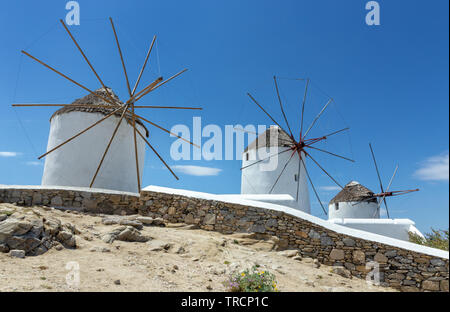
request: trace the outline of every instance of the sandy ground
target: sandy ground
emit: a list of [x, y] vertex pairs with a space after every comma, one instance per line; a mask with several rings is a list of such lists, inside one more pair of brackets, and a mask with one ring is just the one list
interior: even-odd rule
[[[345, 291], [394, 291], [393, 289], [369, 285], [363, 280], [355, 278], [348, 279], [332, 273], [329, 266], [315, 267], [311, 259], [304, 258], [300, 261], [286, 256], [284, 252], [274, 250], [275, 243], [270, 240], [258, 240], [249, 238], [244, 235], [223, 235], [218, 233], [194, 229], [189, 226], [177, 224], [169, 224], [165, 227], [146, 226], [140, 232], [153, 238], [145, 243], [115, 241], [111, 244], [104, 243], [99, 237], [118, 226], [101, 224], [101, 217], [56, 210], [45, 210], [41, 207], [31, 208], [43, 215], [52, 216], [75, 225], [82, 233], [76, 237], [78, 249], [51, 250], [42, 255], [23, 259], [13, 258], [6, 254], [0, 252], [0, 291], [175, 291], [225, 291], [224, 283], [235, 269], [240, 271], [255, 264], [276, 275], [279, 291], [308, 291], [312, 292]], [[73, 278], [77, 276], [79, 271], [79, 286], [73, 283]]]

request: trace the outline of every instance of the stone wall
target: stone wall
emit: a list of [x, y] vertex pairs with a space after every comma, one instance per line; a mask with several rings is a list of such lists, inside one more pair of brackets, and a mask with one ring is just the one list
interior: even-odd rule
[[71, 209], [93, 213], [115, 214], [124, 215], [137, 214], [138, 210], [139, 198], [138, 194], [132, 195], [132, 193], [91, 190], [87, 188], [68, 188], [36, 187], [33, 188], [29, 187], [20, 188], [20, 187], [0, 187], [0, 202], [9, 203], [13, 203], [25, 206], [38, 205], [51, 206], [57, 208]]
[[382, 285], [396, 288], [402, 291], [449, 291], [449, 259], [436, 257], [406, 249], [347, 235], [341, 234], [311, 222], [284, 212], [214, 200], [150, 191], [142, 191], [140, 197], [136, 194], [71, 188], [65, 189], [5, 187], [0, 187], [0, 202], [14, 203], [25, 206], [34, 205], [46, 205], [58, 208], [76, 209], [91, 213], [120, 214], [138, 214], [156, 217], [161, 217], [170, 222], [196, 224], [202, 229], [229, 234], [239, 232], [253, 232], [278, 237], [280, 247], [284, 249], [298, 249], [302, 256], [315, 258], [320, 262], [334, 267], [339, 274], [363, 278], [374, 273], [373, 262], [379, 264], [380, 280]]
[[217, 201], [156, 192], [142, 191], [140, 199], [141, 203], [139, 213], [155, 217], [161, 217], [172, 223], [181, 222], [192, 224], [197, 224], [201, 229], [221, 232], [221, 233], [252, 232], [279, 237], [282, 248], [298, 249], [302, 256], [318, 259], [321, 263], [336, 267], [336, 272], [345, 275], [350, 275], [362, 278], [374, 273], [371, 262], [376, 261], [379, 265], [380, 279], [383, 286], [390, 286], [403, 291], [449, 291], [449, 263], [448, 259], [434, 257], [404, 249], [341, 234], [284, 212]]

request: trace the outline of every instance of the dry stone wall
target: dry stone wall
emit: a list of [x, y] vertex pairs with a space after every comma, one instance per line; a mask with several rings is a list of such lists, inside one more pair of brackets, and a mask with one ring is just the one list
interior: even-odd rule
[[278, 237], [281, 249], [298, 249], [302, 256], [314, 258], [323, 264], [333, 266], [339, 274], [361, 278], [373, 275], [378, 276], [382, 285], [396, 288], [402, 291], [449, 291], [449, 259], [435, 257], [405, 249], [338, 233], [306, 220], [296, 217], [284, 212], [206, 199], [149, 191], [142, 191], [140, 196], [97, 191], [89, 192], [82, 190], [51, 189], [39, 188], [33, 189], [0, 188], [0, 202], [15, 203], [21, 205], [45, 205], [61, 208], [75, 209], [93, 213], [118, 214], [124, 215], [137, 214], [154, 217], [161, 217], [169, 222], [195, 224], [202, 229], [229, 234], [239, 232], [251, 232]]

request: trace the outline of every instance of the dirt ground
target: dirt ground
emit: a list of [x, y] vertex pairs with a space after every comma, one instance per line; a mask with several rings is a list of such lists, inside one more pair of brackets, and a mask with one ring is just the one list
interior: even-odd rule
[[[169, 224], [165, 227], [146, 226], [139, 232], [152, 238], [146, 243], [115, 241], [111, 244], [101, 241], [102, 235], [114, 229], [118, 225], [104, 225], [101, 217], [34, 206], [31, 211], [36, 211], [43, 216], [50, 216], [75, 225], [81, 233], [76, 236], [77, 248], [57, 250], [53, 248], [43, 255], [23, 258], [14, 258], [5, 253], [0, 253], [0, 291], [139, 291], [226, 291], [224, 283], [233, 271], [239, 271], [257, 264], [264, 270], [275, 273], [279, 291], [305, 291], [312, 292], [349, 291], [395, 291], [392, 289], [370, 285], [364, 280], [355, 278], [349, 279], [330, 272], [331, 268], [323, 265], [316, 269], [312, 259], [304, 258], [300, 260], [287, 256], [290, 252], [274, 250], [275, 242], [270, 240], [257, 240], [241, 234], [229, 235], [195, 229], [183, 224]], [[75, 281], [79, 275], [79, 286]]]

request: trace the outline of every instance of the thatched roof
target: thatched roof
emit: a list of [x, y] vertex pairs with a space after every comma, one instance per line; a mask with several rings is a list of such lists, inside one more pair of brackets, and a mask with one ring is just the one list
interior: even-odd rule
[[[107, 115], [112, 112], [116, 108], [103, 108], [93, 106], [95, 105], [105, 105], [109, 106], [111, 104], [96, 96], [92, 94], [89, 94], [75, 101], [71, 104], [79, 104], [94, 105], [91, 107], [69, 106], [65, 106], [56, 111], [51, 117], [50, 122], [54, 116], [76, 111], [81, 112], [96, 113], [100, 113], [104, 115]], [[105, 98], [108, 98], [108, 95], [104, 88], [101, 88], [94, 91], [96, 94], [100, 95]], [[121, 105], [123, 105], [123, 102], [121, 102], [116, 94], [111, 89], [107, 87], [109, 94]], [[145, 125], [140, 120], [136, 119], [136, 123], [140, 125], [145, 129], [147, 138], [149, 136], [149, 132]], [[128, 114], [124, 117], [131, 122], [133, 118]], [[122, 115], [120, 111], [113, 114], [119, 117]]]
[[333, 204], [339, 202], [357, 202], [362, 201], [377, 202], [377, 198], [373, 197], [374, 193], [370, 190], [364, 186], [355, 181], [352, 181], [346, 185], [343, 190], [336, 195], [330, 202], [329, 204]]
[[266, 147], [288, 147], [292, 145], [292, 141], [288, 134], [280, 128], [276, 126], [272, 126], [257, 137], [253, 142], [249, 144], [245, 150], [245, 152], [251, 149]]

